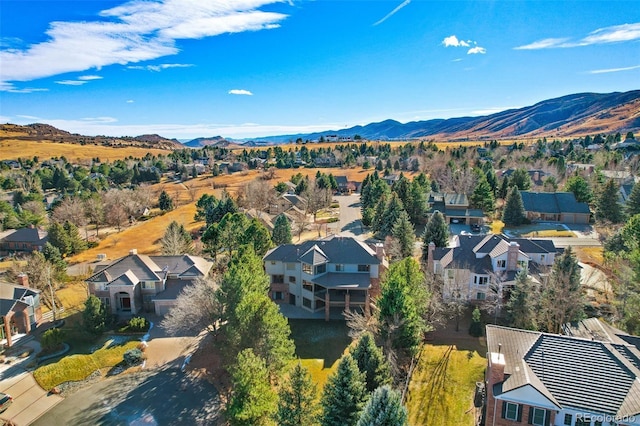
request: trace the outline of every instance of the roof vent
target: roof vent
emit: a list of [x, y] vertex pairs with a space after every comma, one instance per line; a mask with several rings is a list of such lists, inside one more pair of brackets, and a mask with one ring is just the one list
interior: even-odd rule
[[501, 351], [502, 345], [500, 342], [498, 345], [498, 352], [500, 355]]

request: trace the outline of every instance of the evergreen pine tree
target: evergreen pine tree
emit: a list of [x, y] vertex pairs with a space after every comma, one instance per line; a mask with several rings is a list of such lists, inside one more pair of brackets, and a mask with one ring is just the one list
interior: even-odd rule
[[387, 206], [388, 196], [385, 194], [379, 198], [377, 203], [375, 207], [375, 212], [371, 223], [371, 227], [374, 232], [379, 232], [381, 228], [384, 216], [385, 210], [386, 212]]
[[378, 233], [381, 238], [382, 239], [391, 234], [394, 225], [404, 210], [402, 202], [396, 193], [392, 193], [391, 198], [387, 204], [382, 217], [380, 220]]
[[357, 426], [406, 426], [408, 423], [408, 415], [406, 407], [403, 406], [400, 392], [393, 390], [390, 386], [386, 385], [376, 389], [367, 403], [358, 421]]
[[62, 224], [57, 222], [53, 222], [50, 226], [48, 230], [48, 242], [60, 251], [61, 255], [64, 257], [72, 253], [73, 248], [71, 239]]
[[355, 426], [367, 399], [364, 375], [360, 371], [354, 359], [348, 353], [341, 358], [336, 373], [330, 376], [324, 388], [321, 400], [322, 412], [320, 419], [321, 426]]
[[536, 304], [536, 297], [532, 282], [528, 275], [528, 268], [524, 268], [517, 273], [514, 286], [510, 293], [510, 296], [506, 306], [507, 314], [507, 320], [510, 326], [515, 328], [529, 330], [537, 330], [535, 314]]
[[414, 228], [409, 219], [409, 217], [406, 211], [402, 210], [392, 228], [391, 235], [395, 238], [399, 245], [400, 251], [402, 258], [408, 257], [413, 255], [414, 248], [415, 232]]
[[625, 209], [627, 216], [631, 217], [640, 214], [640, 184], [636, 183], [633, 187], [631, 192], [626, 202]]
[[371, 392], [377, 388], [384, 385], [391, 384], [392, 380], [389, 366], [385, 359], [381, 348], [377, 347], [373, 336], [369, 333], [364, 333], [359, 340], [351, 355], [356, 362], [360, 371], [364, 374], [367, 392]]
[[410, 219], [413, 224], [424, 224], [427, 205], [427, 198], [424, 186], [415, 178], [411, 183], [409, 191], [409, 196], [407, 197], [407, 201], [404, 205]]
[[276, 218], [272, 235], [272, 239], [273, 243], [277, 246], [284, 244], [289, 244], [292, 242], [291, 227], [289, 221], [285, 215], [281, 214]]
[[317, 390], [307, 369], [298, 362], [290, 373], [287, 379], [279, 391], [279, 401], [275, 419], [279, 426], [300, 426], [313, 425], [317, 424], [317, 417], [319, 413], [319, 407], [316, 401]]
[[615, 223], [619, 223], [623, 221], [623, 210], [618, 202], [619, 196], [619, 190], [618, 186], [613, 179], [609, 179], [604, 186], [597, 200], [596, 211], [596, 216], [599, 220], [608, 221]]
[[593, 195], [588, 183], [583, 177], [578, 175], [575, 175], [568, 178], [563, 189], [568, 192], [572, 192], [575, 196], [578, 202], [584, 202], [589, 203], [592, 201]]
[[526, 218], [521, 194], [516, 186], [512, 186], [507, 196], [502, 216], [502, 221], [509, 226], [517, 226], [523, 224]]
[[163, 190], [160, 195], [159, 198], [158, 205], [160, 209], [164, 212], [172, 210], [174, 208], [173, 203], [173, 201], [167, 192]]
[[504, 178], [502, 179], [500, 187], [498, 191], [498, 198], [505, 199], [507, 197], [509, 189], [509, 181], [508, 176], [504, 176]]
[[427, 258], [428, 246], [431, 241], [438, 247], [446, 247], [449, 239], [449, 230], [447, 224], [445, 223], [444, 216], [439, 211], [435, 211], [430, 217], [427, 223], [422, 237], [423, 243], [423, 255], [425, 259]]
[[478, 178], [473, 193], [470, 198], [470, 203], [472, 208], [481, 209], [482, 211], [490, 213], [495, 209], [495, 201], [493, 191], [484, 174], [478, 172], [477, 176]]
[[519, 190], [527, 190], [531, 188], [532, 182], [529, 174], [527, 170], [523, 168], [520, 168], [513, 171], [510, 178], [510, 185], [518, 187]]
[[269, 374], [263, 359], [258, 356], [250, 349], [245, 349], [238, 354], [236, 362], [232, 369], [232, 394], [226, 409], [226, 416], [232, 426], [259, 426], [271, 424], [270, 420], [277, 410], [277, 396], [270, 384]]

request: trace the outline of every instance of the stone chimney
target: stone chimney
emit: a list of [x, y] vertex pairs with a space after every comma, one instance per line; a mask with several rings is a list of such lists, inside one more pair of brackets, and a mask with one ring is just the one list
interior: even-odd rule
[[507, 271], [516, 271], [518, 264], [518, 256], [520, 245], [516, 242], [510, 242], [507, 253]]
[[28, 277], [26, 274], [22, 273], [17, 276], [17, 280], [18, 284], [25, 287], [29, 287], [29, 282]]
[[428, 249], [427, 253], [428, 257], [427, 262], [427, 266], [430, 273], [434, 273], [434, 258], [435, 244], [433, 241], [428, 244]]
[[137, 255], [138, 253], [137, 254], [137, 249], [133, 248], [135, 249], [131, 249], [130, 248], [129, 255]]
[[[487, 410], [486, 415], [486, 419], [495, 419], [499, 413], [500, 407], [496, 405], [495, 397], [493, 393], [493, 388], [495, 384], [504, 381], [505, 360], [504, 355], [501, 351], [501, 346], [499, 343], [499, 352], [497, 353], [493, 352], [488, 355], [488, 367], [486, 371], [486, 395], [487, 397], [485, 405]], [[493, 424], [498, 424], [497, 422]]]
[[382, 262], [384, 262], [385, 259], [384, 246], [382, 243], [376, 243], [375, 246], [376, 257]]

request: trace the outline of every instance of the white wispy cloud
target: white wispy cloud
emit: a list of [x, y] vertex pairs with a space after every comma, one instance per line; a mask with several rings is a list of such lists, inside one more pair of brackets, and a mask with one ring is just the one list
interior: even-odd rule
[[594, 30], [586, 36], [578, 40], [572, 40], [569, 38], [547, 38], [528, 44], [513, 48], [516, 50], [533, 50], [551, 48], [565, 48], [604, 44], [633, 41], [640, 40], [640, 23], [633, 23], [631, 24], [625, 24], [606, 27]]
[[10, 83], [6, 84], [0, 81], [0, 91], [5, 91], [10, 93], [27, 94], [37, 92], [45, 92], [50, 90], [46, 88], [37, 88], [29, 87], [17, 88]]
[[134, 103], [135, 101], [130, 99], [125, 102], [127, 103]]
[[77, 72], [117, 64], [123, 65], [151, 60], [178, 53], [177, 40], [209, 37], [227, 33], [235, 33], [277, 28], [287, 15], [280, 13], [261, 11], [259, 7], [283, 1], [279, 0], [212, 0], [205, 2], [198, 0], [166, 0], [158, 1], [132, 0], [120, 6], [102, 11], [97, 19], [78, 22], [52, 22], [46, 32], [48, 40], [20, 49], [8, 49], [0, 51], [0, 61], [2, 65], [0, 72], [0, 89], [18, 90], [12, 82], [23, 82], [70, 72]]
[[594, 70], [588, 71], [588, 74], [598, 74], [611, 73], [627, 71], [638, 69], [640, 69], [640, 64], [635, 66], [616, 68], [604, 69]]
[[59, 81], [55, 81], [56, 84], [65, 85], [76, 86], [80, 86], [85, 84], [89, 82], [88, 81], [80, 80], [63, 80]]
[[470, 54], [486, 54], [486, 49], [482, 47], [478, 46], [476, 46], [474, 47], [469, 49], [467, 52], [468, 56]]
[[173, 68], [186, 68], [195, 66], [192, 64], [169, 63], [165, 63], [163, 64], [153, 65], [139, 66], [141, 65], [133, 66], [128, 66], [127, 69], [142, 70], [146, 70], [155, 72], [159, 72], [166, 69]]
[[468, 47], [470, 46], [469, 42], [467, 42], [463, 40], [459, 40], [455, 35], [450, 35], [452, 36], [445, 37], [442, 43], [445, 47]]
[[85, 81], [90, 81], [102, 79], [104, 78], [102, 76], [94, 75], [83, 75], [85, 76], [80, 76], [79, 75], [78, 80]]
[[243, 95], [252, 96], [253, 94], [252, 92], [244, 89], [233, 89], [228, 91], [228, 94], [235, 95]]
[[405, 0], [399, 5], [381, 19], [373, 24], [373, 26], [376, 26], [384, 22], [395, 14], [403, 8], [410, 4], [411, 0]]

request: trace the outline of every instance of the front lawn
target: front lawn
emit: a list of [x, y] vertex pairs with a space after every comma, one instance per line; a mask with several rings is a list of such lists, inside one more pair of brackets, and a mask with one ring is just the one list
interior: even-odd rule
[[68, 381], [78, 381], [83, 380], [97, 370], [115, 366], [123, 361], [123, 354], [129, 349], [137, 348], [140, 343], [139, 341], [129, 341], [118, 344], [108, 340], [103, 347], [90, 354], [78, 354], [65, 357], [57, 362], [42, 366], [35, 370], [33, 374], [35, 379], [42, 388], [48, 391], [54, 387]]
[[426, 345], [421, 352], [419, 362], [412, 376], [407, 395], [406, 404], [409, 414], [409, 423], [413, 425], [456, 426], [475, 425], [476, 412], [473, 408], [473, 401], [476, 382], [482, 381], [487, 361], [475, 351], [458, 350], [455, 345], [443, 346]]

